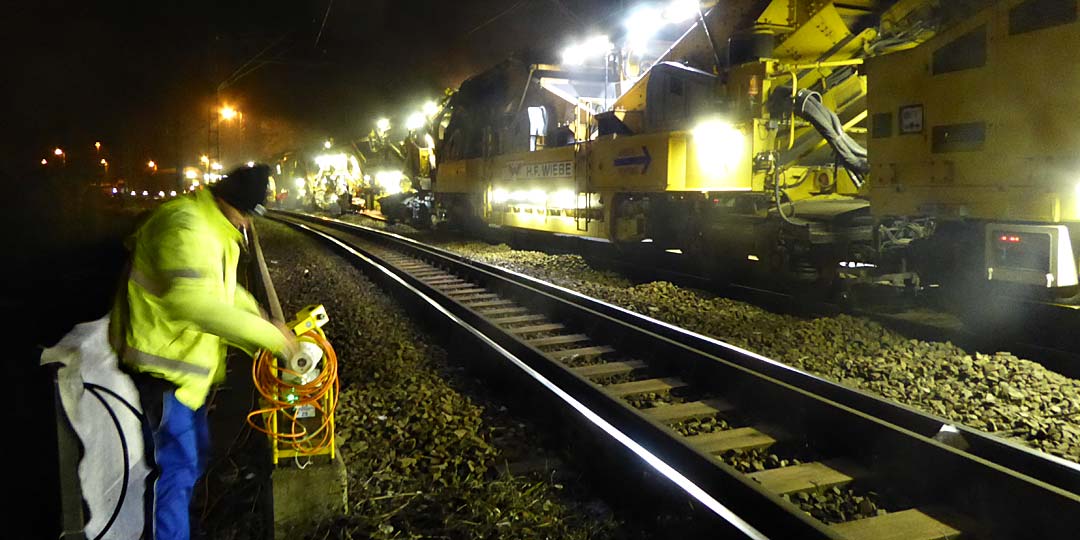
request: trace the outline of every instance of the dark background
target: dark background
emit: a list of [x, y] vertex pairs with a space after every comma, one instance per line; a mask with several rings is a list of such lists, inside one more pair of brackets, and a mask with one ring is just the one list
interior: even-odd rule
[[[3, 34], [9, 111], [2, 163], [33, 168], [57, 146], [67, 149], [69, 166], [81, 162], [97, 164], [92, 145], [100, 140], [111, 158], [114, 174], [132, 174], [152, 158], [162, 167], [197, 164], [197, 157], [205, 150], [208, 113], [217, 103], [231, 103], [245, 113], [245, 129], [294, 138], [298, 144], [318, 144], [326, 137], [362, 137], [378, 116], [401, 117], [477, 72], [524, 48], [556, 50], [568, 41], [615, 21], [622, 0], [483, 0], [459, 1], [318, 0], [97, 2], [41, 1], [13, 3], [5, 8]], [[224, 161], [244, 161], [246, 157], [223, 155]]]

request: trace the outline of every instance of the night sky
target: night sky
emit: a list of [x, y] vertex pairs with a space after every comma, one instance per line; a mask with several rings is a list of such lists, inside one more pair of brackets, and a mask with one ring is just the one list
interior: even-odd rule
[[[282, 138], [275, 145], [316, 144], [324, 137], [349, 138], [362, 136], [378, 116], [400, 117], [471, 75], [523, 49], [557, 50], [562, 43], [613, 23], [623, 0], [479, 0], [461, 1], [318, 0], [95, 2], [38, 1], [14, 3], [6, 8], [3, 50], [7, 57], [5, 90], [9, 111], [2, 158], [7, 175], [35, 165], [55, 146], [64, 147], [72, 162], [93, 160], [93, 141], [102, 140], [118, 174], [154, 158], [160, 165], [192, 164], [205, 146], [208, 110], [223, 100], [243, 110], [249, 129]], [[231, 82], [250, 60], [254, 70]], [[223, 81], [231, 81], [218, 94], [216, 90]]]

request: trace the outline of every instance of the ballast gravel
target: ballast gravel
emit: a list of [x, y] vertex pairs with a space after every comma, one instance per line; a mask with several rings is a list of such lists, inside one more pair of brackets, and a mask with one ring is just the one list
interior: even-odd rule
[[758, 353], [853, 388], [865, 390], [953, 421], [1002, 436], [1069, 460], [1080, 461], [1080, 382], [1008, 353], [972, 354], [948, 342], [929, 342], [907, 338], [868, 319], [846, 316], [803, 318], [773, 313], [755, 306], [661, 281], [637, 284], [610, 272], [595, 270], [579, 255], [554, 255], [533, 251], [514, 250], [507, 246], [473, 242], [443, 242], [439, 246], [472, 259], [524, 273]]

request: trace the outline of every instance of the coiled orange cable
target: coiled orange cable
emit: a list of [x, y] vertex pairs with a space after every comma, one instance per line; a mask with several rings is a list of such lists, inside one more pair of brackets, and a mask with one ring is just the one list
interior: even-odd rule
[[[336, 354], [328, 341], [321, 335], [312, 331], [300, 336], [313, 339], [324, 352], [320, 374], [306, 384], [297, 385], [279, 378], [283, 373], [301, 377], [299, 373], [275, 365], [274, 355], [267, 351], [260, 351], [252, 364], [252, 376], [255, 385], [267, 406], [251, 412], [247, 417], [247, 422], [255, 429], [267, 435], [279, 443], [289, 443], [299, 454], [314, 455], [327, 447], [332, 439], [332, 423], [341, 384], [338, 379]], [[316, 429], [309, 432], [290, 411], [302, 405], [312, 405], [320, 414], [323, 423]], [[261, 416], [263, 425], [269, 426], [268, 420], [279, 412], [291, 421], [290, 431], [286, 433], [260, 426], [254, 419]], [[293, 395], [292, 401], [284, 396]]]

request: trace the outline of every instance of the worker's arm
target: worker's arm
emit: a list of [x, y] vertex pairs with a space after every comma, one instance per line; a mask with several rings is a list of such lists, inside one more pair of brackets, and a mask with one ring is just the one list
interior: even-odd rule
[[189, 228], [173, 227], [158, 238], [152, 263], [156, 268], [157, 279], [168, 280], [162, 299], [163, 306], [177, 320], [189, 321], [205, 332], [215, 335], [250, 352], [262, 348], [281, 355], [287, 346], [287, 340], [278, 327], [261, 317], [254, 299], [245, 291], [238, 294], [239, 304], [231, 305], [219, 299], [218, 285], [212, 281], [221, 271], [212, 268], [214, 264], [221, 265], [220, 254], [207, 253], [199, 233]]
[[252, 294], [239, 284], [237, 284], [235, 293], [234, 302], [235, 306], [253, 314], [258, 315], [262, 318], [266, 318], [264, 312]]

